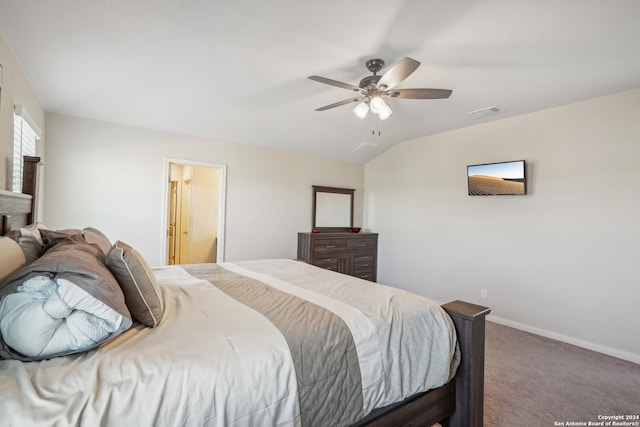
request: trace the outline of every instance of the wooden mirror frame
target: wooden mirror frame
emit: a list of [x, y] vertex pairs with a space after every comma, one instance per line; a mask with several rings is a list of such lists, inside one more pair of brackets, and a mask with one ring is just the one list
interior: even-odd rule
[[[350, 232], [353, 226], [354, 206], [354, 189], [320, 186], [313, 185], [312, 214], [312, 230], [319, 232]], [[317, 193], [324, 193], [345, 194], [350, 196], [350, 202], [349, 225], [348, 227], [316, 227], [317, 199]]]

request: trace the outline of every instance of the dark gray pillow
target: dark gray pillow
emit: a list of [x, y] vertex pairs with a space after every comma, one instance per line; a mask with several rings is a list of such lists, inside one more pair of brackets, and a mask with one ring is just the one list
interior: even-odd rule
[[80, 242], [85, 242], [96, 245], [101, 250], [105, 257], [110, 250], [112, 245], [108, 238], [101, 231], [92, 227], [88, 227], [84, 229], [43, 230], [41, 230], [42, 239], [46, 249], [63, 241]]
[[117, 241], [107, 256], [107, 265], [118, 281], [124, 293], [127, 306], [135, 320], [147, 326], [154, 327], [159, 324], [163, 316], [164, 306], [160, 288], [151, 270], [146, 261], [135, 249], [123, 242]]
[[51, 248], [60, 244], [88, 243], [84, 237], [81, 230], [41, 230], [40, 232], [44, 246], [43, 252], [47, 252]]
[[43, 250], [44, 244], [41, 235], [41, 230], [46, 229], [42, 224], [29, 224], [31, 225], [7, 232], [6, 236], [16, 241], [19, 245], [24, 253], [27, 265], [39, 258]]

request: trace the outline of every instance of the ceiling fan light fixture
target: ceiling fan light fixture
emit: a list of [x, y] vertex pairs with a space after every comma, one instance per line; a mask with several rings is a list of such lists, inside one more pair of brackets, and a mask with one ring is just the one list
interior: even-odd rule
[[369, 107], [366, 102], [361, 102], [353, 110], [357, 116], [361, 119], [364, 119], [368, 113], [369, 109]]
[[375, 96], [370, 100], [369, 104], [370, 108], [373, 113], [379, 114], [387, 106], [383, 99], [379, 96]]
[[385, 103], [385, 105], [383, 109], [378, 113], [380, 120], [385, 120], [392, 116], [393, 113], [390, 107]]
[[386, 120], [394, 114], [384, 97], [400, 99], [445, 99], [451, 95], [452, 90], [448, 89], [414, 88], [408, 89], [395, 88], [419, 67], [420, 63], [414, 59], [406, 57], [395, 64], [381, 75], [378, 75], [384, 65], [384, 61], [376, 58], [367, 61], [365, 65], [372, 74], [361, 79], [358, 86], [319, 76], [308, 76], [311, 80], [348, 90], [352, 92], [352, 97], [323, 107], [317, 108], [316, 111], [322, 111], [353, 103], [357, 104], [353, 110], [359, 118], [364, 119], [370, 109], [373, 115], [374, 123], [377, 115], [379, 120]]

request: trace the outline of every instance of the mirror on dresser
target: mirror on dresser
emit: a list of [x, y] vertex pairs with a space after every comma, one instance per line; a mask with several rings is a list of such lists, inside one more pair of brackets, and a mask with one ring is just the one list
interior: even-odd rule
[[312, 220], [312, 229], [321, 232], [344, 232], [351, 231], [353, 226], [354, 206], [354, 189], [319, 186], [313, 186]]

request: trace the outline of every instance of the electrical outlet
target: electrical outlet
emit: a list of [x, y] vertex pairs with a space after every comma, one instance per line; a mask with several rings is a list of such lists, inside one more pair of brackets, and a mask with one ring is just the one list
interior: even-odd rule
[[482, 289], [481, 292], [481, 298], [483, 299], [487, 299], [488, 297], [487, 289]]

